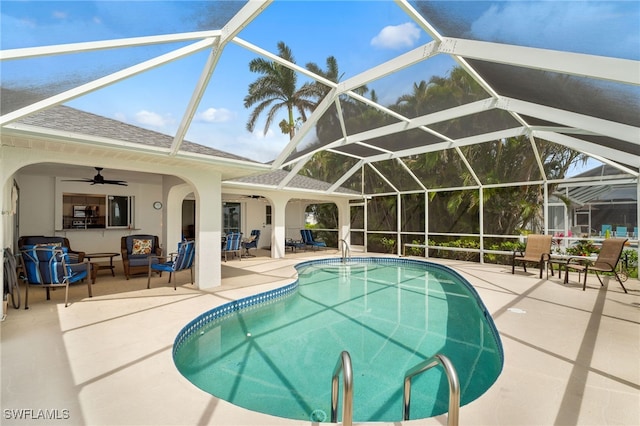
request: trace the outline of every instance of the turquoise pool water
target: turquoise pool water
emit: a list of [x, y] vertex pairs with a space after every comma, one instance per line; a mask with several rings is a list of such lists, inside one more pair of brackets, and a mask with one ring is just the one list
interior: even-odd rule
[[[402, 417], [402, 390], [404, 374], [417, 363], [438, 353], [446, 355], [452, 362], [459, 376], [462, 406], [476, 399], [493, 384], [502, 370], [503, 360], [502, 346], [492, 320], [475, 291], [466, 280], [450, 268], [432, 263], [402, 259], [364, 258], [344, 266], [338, 258], [297, 264], [298, 282], [274, 291], [230, 303], [201, 315], [184, 328], [174, 343], [174, 360], [178, 369], [187, 379], [206, 392], [248, 409], [288, 418], [317, 421], [330, 420], [331, 382], [333, 370], [342, 350], [348, 351], [352, 360], [354, 383], [354, 421], [400, 421]], [[436, 367], [412, 380], [411, 419], [430, 417], [446, 412], [448, 407], [448, 381], [441, 368]]]

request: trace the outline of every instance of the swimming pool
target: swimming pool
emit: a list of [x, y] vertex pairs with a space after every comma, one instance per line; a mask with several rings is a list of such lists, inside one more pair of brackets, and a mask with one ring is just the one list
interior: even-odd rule
[[[372, 421], [402, 421], [402, 389], [404, 374], [416, 364], [438, 353], [446, 355], [454, 365], [459, 377], [461, 406], [477, 399], [493, 384], [502, 370], [503, 360], [502, 346], [492, 319], [475, 291], [467, 281], [452, 269], [428, 262], [393, 258], [359, 258], [346, 264], [335, 258], [297, 264], [298, 281], [276, 290], [225, 304], [198, 317], [179, 332], [174, 345], [174, 361], [178, 369], [187, 379], [206, 392], [245, 408], [282, 417], [304, 420], [329, 421], [332, 373], [342, 350], [348, 351], [352, 361], [354, 382], [353, 420], [357, 422]], [[441, 368], [433, 368], [412, 380], [411, 419], [430, 417], [446, 412], [448, 407], [448, 381]]]

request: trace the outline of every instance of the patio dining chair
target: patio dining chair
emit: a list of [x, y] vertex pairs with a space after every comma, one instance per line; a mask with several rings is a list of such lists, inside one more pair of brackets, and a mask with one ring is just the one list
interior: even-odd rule
[[526, 263], [533, 263], [539, 265], [540, 275], [540, 279], [542, 276], [543, 270], [550, 258], [552, 239], [551, 235], [528, 234], [524, 253], [520, 251], [514, 250], [512, 260], [512, 274], [515, 274], [515, 270], [516, 262], [522, 263], [525, 273], [526, 271]]
[[628, 293], [622, 281], [617, 272], [616, 268], [622, 254], [627, 238], [609, 238], [604, 240], [597, 258], [593, 264], [587, 259], [581, 258], [569, 258], [565, 266], [565, 276], [564, 283], [567, 284], [569, 279], [569, 269], [575, 270], [580, 273], [584, 272], [583, 291], [586, 289], [586, 283], [588, 272], [593, 271], [600, 282], [601, 286], [605, 286], [598, 272], [609, 272], [613, 274], [622, 287], [625, 293]]
[[62, 247], [57, 245], [23, 245], [21, 252], [21, 259], [23, 272], [26, 278], [25, 305], [25, 309], [29, 308], [28, 304], [29, 288], [33, 286], [37, 286], [46, 289], [46, 299], [50, 301], [50, 291], [52, 288], [65, 287], [65, 307], [68, 307], [68, 299], [69, 285], [83, 280], [87, 279], [88, 295], [92, 298], [92, 291], [90, 279], [88, 281], [90, 264], [86, 261], [80, 264], [74, 264], [73, 268], [70, 262], [66, 247]]
[[[186, 240], [179, 242], [177, 252], [170, 253], [166, 256], [154, 256], [149, 257], [148, 283], [147, 287], [149, 290], [152, 271], [158, 272], [161, 277], [162, 272], [169, 272], [169, 279], [168, 283], [171, 283], [172, 274], [179, 271], [189, 269], [191, 276], [191, 283], [194, 283], [193, 270], [193, 265], [195, 254], [195, 241], [191, 240]], [[176, 290], [176, 284], [174, 279], [174, 290]], [[156, 258], [154, 262], [152, 257]]]
[[225, 263], [228, 259], [228, 255], [230, 254], [234, 255], [237, 254], [241, 261], [241, 252], [242, 246], [241, 247], [242, 238], [242, 232], [231, 232], [226, 237], [225, 244], [222, 251], [224, 255]]

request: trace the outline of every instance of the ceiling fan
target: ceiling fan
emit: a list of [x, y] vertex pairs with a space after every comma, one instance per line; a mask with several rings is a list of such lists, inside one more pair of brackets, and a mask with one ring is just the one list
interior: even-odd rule
[[91, 183], [91, 185], [100, 184], [108, 184], [124, 186], [128, 186], [127, 182], [123, 180], [113, 180], [105, 179], [100, 172], [104, 169], [101, 167], [95, 167], [97, 174], [93, 178], [89, 179], [90, 178], [71, 180], [65, 180], [68, 181], [84, 182]]

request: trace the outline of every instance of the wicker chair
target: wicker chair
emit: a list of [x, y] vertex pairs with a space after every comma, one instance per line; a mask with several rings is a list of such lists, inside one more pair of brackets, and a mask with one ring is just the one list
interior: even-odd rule
[[149, 268], [149, 258], [152, 256], [162, 256], [162, 250], [159, 246], [159, 240], [158, 236], [142, 234], [123, 236], [121, 239], [121, 253], [123, 264], [124, 273], [127, 280], [133, 275], [138, 274], [148, 274]]

